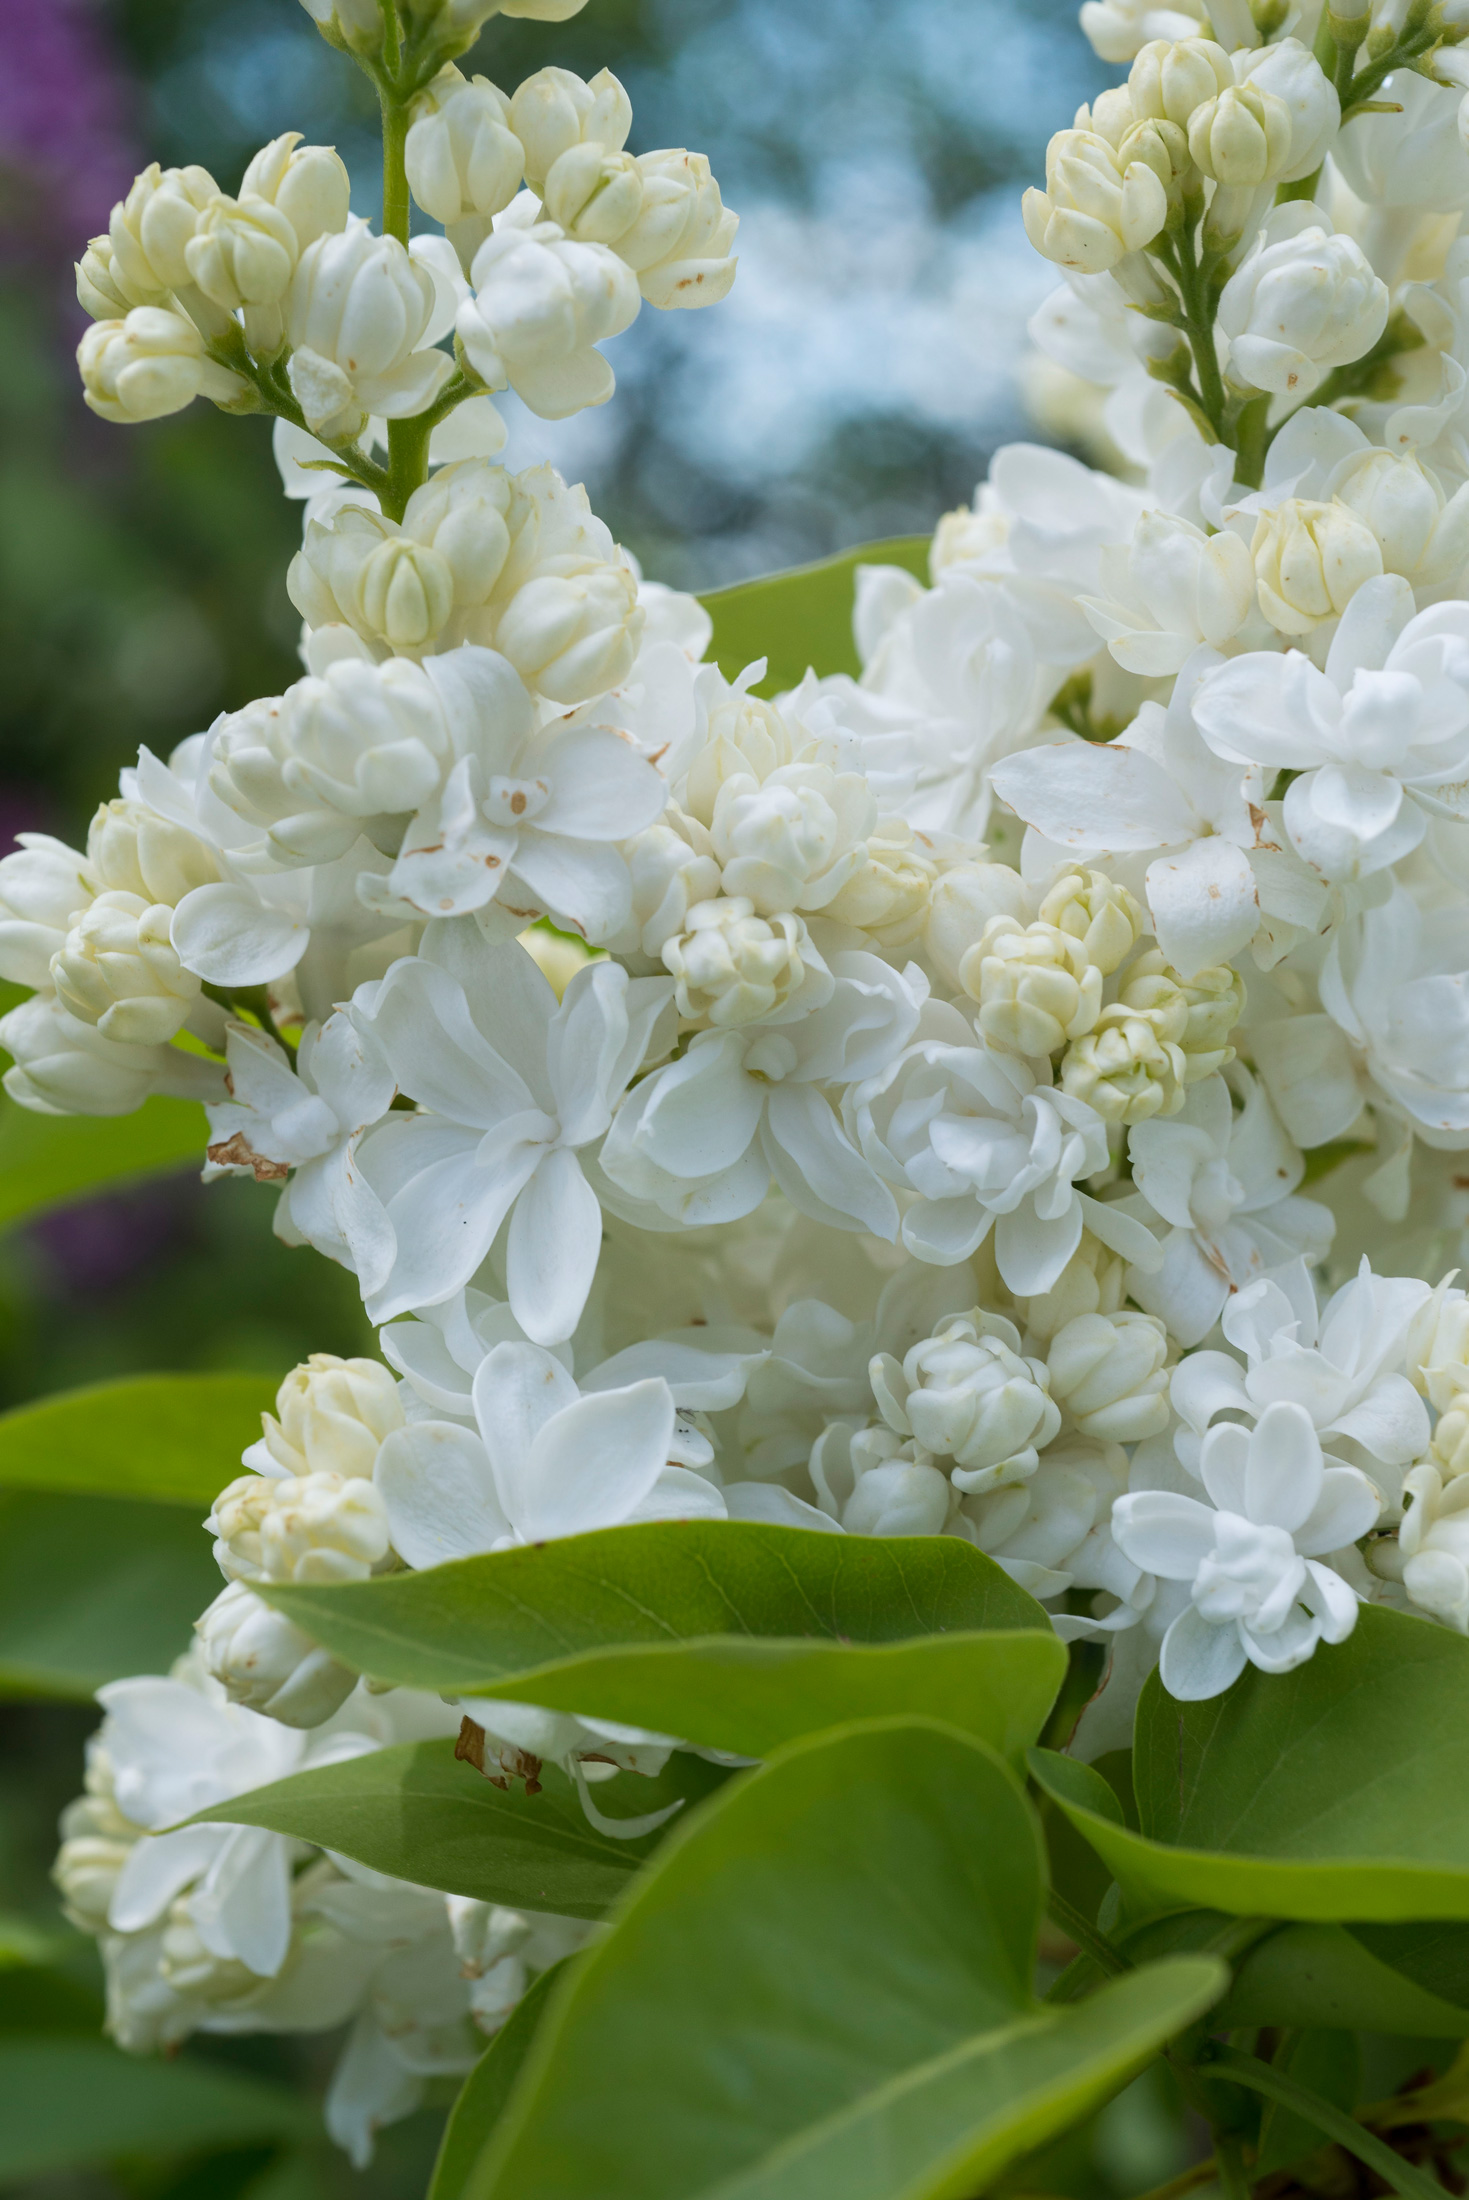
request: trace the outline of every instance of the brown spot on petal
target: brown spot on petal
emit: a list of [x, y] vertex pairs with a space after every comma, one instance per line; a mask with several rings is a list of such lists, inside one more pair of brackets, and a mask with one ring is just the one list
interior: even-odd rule
[[523, 792], [517, 790], [510, 799], [509, 806], [512, 812], [518, 816], [524, 812], [526, 805], [526, 798]]
[[249, 1144], [243, 1133], [237, 1132], [226, 1141], [210, 1144], [207, 1149], [207, 1158], [218, 1166], [251, 1170], [257, 1182], [282, 1182], [290, 1175], [290, 1165], [258, 1154]]

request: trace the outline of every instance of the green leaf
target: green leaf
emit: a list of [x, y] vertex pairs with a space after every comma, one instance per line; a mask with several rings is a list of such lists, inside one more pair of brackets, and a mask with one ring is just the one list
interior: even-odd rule
[[285, 2088], [201, 2064], [130, 2058], [106, 2043], [57, 2037], [38, 2043], [0, 2039], [0, 2179], [14, 2180], [60, 2169], [100, 2165], [115, 2156], [137, 2152], [176, 2155], [229, 2142], [303, 2134], [311, 2122], [310, 2107]]
[[1217, 2019], [1227, 2029], [1324, 2027], [1414, 2038], [1469, 2037], [1469, 2008], [1454, 2003], [1371, 1951], [1373, 1934], [1388, 1936], [1413, 1928], [1363, 1928], [1360, 1935], [1336, 1924], [1293, 1924], [1272, 1933], [1246, 1953]]
[[1311, 1921], [1469, 1920], [1469, 1816], [1462, 1804], [1469, 1778], [1469, 1641], [1423, 1620], [1365, 1605], [1350, 1638], [1283, 1676], [1249, 1669], [1225, 1694], [1206, 1703], [1179, 1703], [1168, 1697], [1155, 1673], [1145, 1686], [1137, 1713], [1133, 1766], [1140, 1832], [1126, 1830], [1111, 1790], [1087, 1768], [1046, 1752], [1032, 1752], [1031, 1770], [1112, 1869], [1128, 1908], [1142, 1915], [1167, 1907], [1202, 1905], [1236, 1914]]
[[0, 1486], [125, 1497], [207, 1509], [222, 1488], [240, 1472], [240, 1452], [260, 1435], [260, 1413], [273, 1407], [275, 1384], [263, 1376], [235, 1373], [143, 1375], [58, 1393], [0, 1415]]
[[1084, 2003], [1051, 2011], [1030, 1998], [1043, 1865], [1036, 1817], [1001, 1759], [981, 1743], [930, 1721], [865, 1722], [794, 1744], [674, 1831], [612, 1928], [557, 1989], [500, 2126], [468, 2187], [467, 2200], [588, 2200], [951, 2200], [958, 2200], [1115, 2091], [1162, 2043], [1215, 2000], [1228, 1974], [1215, 1959], [1188, 1958], [1131, 1974]]
[[565, 1968], [565, 1959], [538, 1975], [467, 2077], [447, 2121], [427, 2200], [460, 2200], [474, 2167], [501, 2115], [529, 2051], [552, 1988]]
[[[585, 1918], [601, 1918], [660, 1842], [661, 1830], [634, 1840], [601, 1834], [588, 1822], [573, 1784], [552, 1765], [542, 1768], [540, 1794], [501, 1788], [453, 1756], [448, 1740], [402, 1745], [290, 1776], [199, 1813], [195, 1823], [251, 1824], [313, 1842], [394, 1876], [485, 1901]], [[633, 1816], [708, 1795], [728, 1777], [727, 1770], [680, 1751], [656, 1780], [631, 1775], [608, 1784], [629, 1807], [615, 1812], [606, 1786], [596, 1792], [604, 1814]]]
[[[1316, 2029], [1289, 2034], [1281, 2043], [1271, 2065], [1349, 2116], [1357, 2104], [1361, 2059], [1359, 2044], [1352, 2031]], [[1256, 2182], [1318, 2150], [1325, 2143], [1320, 2129], [1277, 2101], [1268, 2101], [1262, 2117], [1258, 2150], [1251, 2174]]]
[[109, 1498], [0, 1490], [0, 1695], [89, 1701], [102, 1682], [136, 1673], [165, 1672], [189, 1640], [192, 1623], [222, 1586], [196, 1505], [185, 1508]]
[[528, 1678], [497, 1685], [495, 1696], [679, 1735], [696, 1744], [761, 1759], [798, 1737], [865, 1717], [931, 1716], [976, 1735], [1007, 1756], [1016, 1756], [1039, 1734], [1066, 1669], [1066, 1650], [1052, 1631], [1030, 1630], [924, 1636], [910, 1642], [875, 1645], [720, 1637], [634, 1649], [615, 1649], [539, 1668]]
[[0, 1229], [80, 1199], [160, 1175], [202, 1165], [209, 1127], [199, 1103], [156, 1095], [131, 1115], [112, 1118], [47, 1116], [0, 1098]]
[[709, 655], [730, 679], [761, 656], [769, 659], [767, 673], [753, 692], [768, 696], [799, 685], [809, 665], [822, 675], [837, 673], [859, 674], [861, 667], [852, 631], [856, 566], [860, 564], [896, 565], [928, 583], [930, 539], [927, 535], [888, 539], [864, 545], [831, 558], [712, 592], [700, 598], [715, 623]]
[[887, 1642], [957, 1630], [1048, 1628], [1047, 1616], [990, 1560], [962, 1539], [837, 1537], [754, 1523], [693, 1521], [625, 1526], [333, 1588], [271, 1586], [265, 1594], [343, 1661], [383, 1681], [452, 1693], [484, 1693], [572, 1657], [635, 1644], [669, 1644], [717, 1635]]

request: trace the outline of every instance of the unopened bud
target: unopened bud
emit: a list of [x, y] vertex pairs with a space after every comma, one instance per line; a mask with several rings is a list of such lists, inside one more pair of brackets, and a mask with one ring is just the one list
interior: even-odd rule
[[[344, 1359], [328, 1354], [314, 1354], [285, 1377], [277, 1394], [276, 1417], [264, 1414], [263, 1460], [277, 1471], [300, 1477], [328, 1472], [347, 1478], [371, 1479], [379, 1446], [386, 1435], [403, 1425], [403, 1411], [395, 1378], [382, 1363], [364, 1358]], [[244, 1463], [256, 1463], [253, 1449]]]
[[1373, 532], [1342, 503], [1291, 499], [1259, 516], [1251, 543], [1260, 605], [1272, 625], [1288, 636], [1308, 634], [1322, 621], [1341, 614], [1364, 581], [1383, 572], [1382, 550]]
[[1077, 942], [1088, 960], [1107, 976], [1117, 970], [1146, 928], [1142, 908], [1127, 888], [1110, 879], [1100, 871], [1065, 870], [1052, 882], [1041, 902], [1037, 917]]
[[1123, 1443], [1138, 1441], [1167, 1427], [1169, 1416], [1167, 1355], [1168, 1341], [1164, 1323], [1152, 1315], [1127, 1311], [1109, 1315], [1088, 1313], [1068, 1323], [1053, 1336], [1047, 1357], [1052, 1395], [1076, 1429], [1089, 1436]]
[[292, 224], [268, 200], [250, 195], [237, 201], [219, 194], [204, 211], [184, 253], [191, 278], [210, 300], [230, 312], [245, 306], [275, 304], [285, 296], [300, 250]]
[[979, 1313], [947, 1319], [931, 1336], [912, 1347], [901, 1364], [891, 1355], [878, 1354], [868, 1370], [880, 1411], [894, 1433], [912, 1437], [926, 1452], [954, 1460], [954, 1486], [972, 1494], [1026, 1479], [1037, 1470], [1039, 1452], [1059, 1430], [1060, 1414], [1050, 1397], [1045, 1366], [1020, 1354], [1018, 1332], [1002, 1317]]
[[1101, 1007], [1103, 979], [1102, 969], [1089, 961], [1081, 943], [1051, 924], [1036, 922], [1022, 928], [1009, 918], [997, 917], [988, 924], [980, 942], [963, 957], [958, 974], [964, 991], [980, 1003], [978, 1023], [987, 1041], [1008, 1051], [1032, 1057], [1049, 1056], [1094, 1027]]
[[224, 1688], [230, 1700], [296, 1729], [317, 1727], [341, 1707], [360, 1676], [337, 1661], [283, 1615], [266, 1604], [242, 1581], [231, 1582], [194, 1625], [208, 1669]]
[[759, 917], [748, 897], [723, 897], [695, 904], [687, 913], [686, 928], [662, 947], [662, 960], [676, 981], [676, 1000], [681, 1016], [722, 1029], [767, 1019], [791, 1008], [798, 994], [815, 1005], [831, 991], [831, 979], [811, 943], [803, 919], [790, 913]]
[[587, 83], [565, 69], [550, 67], [538, 71], [518, 87], [510, 103], [510, 126], [524, 149], [524, 178], [534, 189], [541, 190], [555, 161], [572, 146], [593, 143], [608, 152], [621, 152], [631, 128], [633, 110], [623, 86], [605, 69]]
[[1165, 120], [1186, 129], [1197, 109], [1235, 84], [1229, 55], [1211, 39], [1200, 37], [1177, 40], [1155, 39], [1140, 48], [1129, 73], [1127, 89], [1135, 117]]
[[553, 163], [544, 187], [544, 202], [548, 216], [570, 235], [582, 240], [610, 244], [620, 239], [636, 220], [643, 203], [643, 178], [638, 162], [625, 152], [609, 152], [595, 143], [572, 146]]
[[386, 1504], [370, 1479], [319, 1470], [305, 1476], [273, 1478], [253, 1475], [236, 1478], [218, 1497], [205, 1526], [216, 1538], [215, 1556], [228, 1580], [328, 1583], [367, 1578], [386, 1558], [390, 1547]]
[[1225, 186], [1254, 188], [1277, 177], [1289, 163], [1292, 145], [1292, 117], [1284, 101], [1269, 92], [1248, 84], [1227, 88], [1195, 109], [1188, 127], [1188, 148], [1202, 172]]
[[171, 909], [163, 904], [151, 906], [132, 893], [111, 891], [100, 894], [76, 921], [50, 966], [57, 995], [73, 1017], [95, 1026], [104, 1037], [125, 1045], [165, 1044], [177, 1034], [200, 997], [200, 979], [184, 969], [170, 941]]
[[208, 360], [198, 328], [183, 316], [159, 307], [138, 307], [119, 320], [98, 321], [83, 335], [77, 355], [86, 403], [102, 417], [122, 425], [156, 419], [185, 408], [198, 395], [226, 404], [245, 394], [247, 386], [240, 377]]
[[1048, 259], [1083, 272], [1105, 272], [1126, 254], [1148, 245], [1164, 227], [1168, 212], [1168, 196], [1163, 182], [1146, 161], [1132, 160], [1123, 165], [1121, 155], [1098, 133], [1070, 130], [1056, 133], [1047, 149], [1046, 190], [1028, 189], [1021, 205], [1030, 242]]
[[300, 144], [300, 133], [291, 131], [276, 138], [253, 157], [245, 172], [240, 189], [241, 203], [254, 196], [269, 202], [288, 221], [296, 239], [297, 255], [321, 236], [344, 230], [350, 209], [350, 177], [335, 148]]
[[116, 798], [101, 805], [88, 830], [87, 857], [100, 891], [115, 890], [137, 896], [147, 903], [174, 906], [196, 887], [217, 881], [221, 875], [214, 854], [204, 841], [184, 827], [162, 817], [136, 799]]

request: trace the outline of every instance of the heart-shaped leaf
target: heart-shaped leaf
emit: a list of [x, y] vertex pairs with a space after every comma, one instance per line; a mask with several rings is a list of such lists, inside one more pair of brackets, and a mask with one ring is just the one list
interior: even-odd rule
[[709, 655], [730, 680], [755, 659], [767, 658], [767, 672], [754, 691], [767, 696], [799, 685], [809, 665], [821, 675], [862, 670], [853, 635], [855, 571], [858, 564], [896, 565], [927, 582], [931, 539], [924, 535], [873, 542], [821, 561], [713, 591], [701, 599], [714, 623]]
[[822, 1641], [890, 1642], [959, 1630], [1050, 1628], [1046, 1614], [992, 1562], [960, 1537], [867, 1538], [818, 1535], [802, 1529], [729, 1521], [686, 1521], [626, 1526], [334, 1587], [274, 1586], [261, 1592], [346, 1663], [387, 1682], [451, 1693], [489, 1693], [569, 1658], [621, 1646], [736, 1635]]
[[[585, 1918], [601, 1918], [659, 1843], [659, 1832], [628, 1840], [600, 1832], [587, 1820], [573, 1784], [552, 1765], [542, 1768], [540, 1793], [501, 1788], [456, 1759], [447, 1740], [391, 1747], [295, 1774], [199, 1813], [194, 1822], [255, 1825], [338, 1851], [383, 1873], [488, 1902]], [[703, 1798], [729, 1777], [725, 1769], [680, 1751], [656, 1780], [626, 1774], [614, 1784], [628, 1817]], [[620, 1814], [604, 1787], [598, 1790], [598, 1807], [607, 1817]]]
[[1111, 1789], [1085, 1766], [1036, 1750], [1031, 1770], [1111, 1868], [1131, 1912], [1199, 1905], [1238, 1914], [1312, 1921], [1469, 1920], [1469, 1717], [1469, 1640], [1410, 1615], [1364, 1606], [1351, 1638], [1284, 1676], [1248, 1670], [1224, 1695], [1203, 1703], [1177, 1703], [1152, 1675], [1138, 1704], [1133, 1769], [1140, 1830], [1129, 1831]]
[[986, 1745], [930, 1721], [855, 1724], [791, 1746], [674, 1831], [612, 1928], [556, 1990], [500, 2125], [466, 2190], [466, 2200], [587, 2200], [955, 2200], [975, 2191], [1017, 2156], [1090, 2111], [1218, 1996], [1228, 1975], [1216, 1958], [1187, 1957], [1136, 1972], [1067, 2009], [1037, 2005], [1031, 1988], [1043, 1869], [1038, 1823], [1012, 1774]]

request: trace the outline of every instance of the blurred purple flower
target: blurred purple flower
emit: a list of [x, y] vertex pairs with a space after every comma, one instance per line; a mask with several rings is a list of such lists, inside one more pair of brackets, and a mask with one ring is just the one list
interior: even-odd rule
[[130, 90], [93, 5], [83, 0], [0, 0], [0, 51], [6, 58], [0, 73], [0, 163], [22, 187], [21, 208], [8, 207], [2, 218], [8, 248], [20, 242], [42, 255], [79, 256], [87, 237], [105, 227], [112, 202], [126, 193], [136, 166]]

